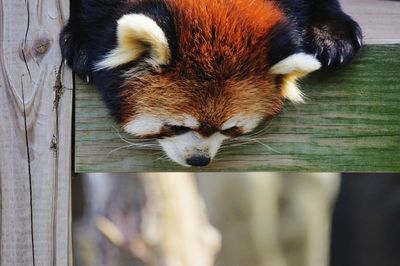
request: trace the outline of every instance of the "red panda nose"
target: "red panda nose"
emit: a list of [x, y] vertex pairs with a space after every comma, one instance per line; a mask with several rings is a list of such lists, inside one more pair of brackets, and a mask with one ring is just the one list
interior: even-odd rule
[[187, 164], [188, 164], [192, 166], [205, 166], [209, 164], [211, 160], [210, 157], [201, 155], [202, 156], [196, 155], [191, 157], [187, 159], [186, 160]]

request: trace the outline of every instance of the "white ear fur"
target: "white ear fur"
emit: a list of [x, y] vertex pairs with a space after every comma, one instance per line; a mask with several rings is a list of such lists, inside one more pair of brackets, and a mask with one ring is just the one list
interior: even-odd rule
[[287, 75], [288, 74], [294, 74], [300, 77], [308, 74], [314, 71], [319, 69], [321, 67], [321, 63], [313, 56], [309, 54], [301, 53], [296, 53], [282, 60], [271, 67], [270, 72], [273, 74]]
[[287, 99], [295, 103], [304, 103], [304, 95], [298, 87], [297, 83], [297, 79], [302, 77], [320, 68], [321, 64], [315, 57], [309, 54], [301, 53], [296, 53], [282, 60], [271, 67], [270, 71], [272, 74], [283, 75], [285, 76], [283, 81], [282, 90], [282, 96]]
[[283, 83], [282, 90], [282, 96], [287, 99], [294, 103], [304, 103], [304, 95], [297, 85], [296, 76], [291, 76], [293, 77], [286, 78]]
[[137, 59], [147, 50], [149, 51], [151, 60], [158, 65], [167, 64], [170, 58], [170, 52], [167, 39], [163, 31], [154, 20], [142, 14], [128, 14], [130, 15], [125, 15], [118, 20], [117, 34], [118, 42], [117, 48], [111, 51], [104, 59], [97, 63], [96, 69], [114, 68], [120, 65], [128, 63]]

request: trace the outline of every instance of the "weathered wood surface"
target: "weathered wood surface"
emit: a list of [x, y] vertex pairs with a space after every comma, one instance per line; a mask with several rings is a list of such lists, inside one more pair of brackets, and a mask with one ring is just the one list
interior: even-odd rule
[[0, 265], [68, 265], [70, 261], [70, 190], [71, 156], [72, 86], [72, 74], [62, 66], [58, 44], [58, 34], [69, 13], [68, 1], [44, 0], [14, 0], [16, 1], [0, 0], [0, 212]]
[[287, 104], [282, 114], [271, 123], [259, 141], [265, 143], [253, 142], [245, 146], [229, 147], [223, 148], [212, 164], [204, 168], [183, 168], [163, 159], [159, 159], [163, 154], [159, 151], [140, 150], [123, 146], [129, 145], [117, 135], [118, 130], [123, 138], [131, 138], [114, 124], [95, 89], [77, 79], [76, 84], [75, 171], [80, 172], [129, 172], [152, 171], [330, 171], [340, 172], [347, 171], [400, 171], [400, 74], [400, 45], [370, 45], [365, 47], [361, 53], [351, 64], [331, 73], [317, 73], [303, 83], [302, 87], [308, 98], [307, 103], [302, 105]]
[[359, 22], [363, 30], [365, 43], [372, 44], [400, 44], [400, 2], [395, 0], [340, 0], [344, 10], [350, 14], [355, 19]]
[[[257, 143], [243, 147], [225, 149], [208, 168], [201, 168], [202, 171], [259, 171], [263, 170], [284, 171], [400, 171], [400, 166], [397, 162], [400, 158], [396, 151], [400, 148], [400, 123], [398, 103], [400, 99], [400, 44], [400, 30], [400, 1], [362, 0], [341, 0], [343, 8], [353, 16], [362, 26], [367, 46], [352, 64], [332, 73], [325, 74], [321, 73], [315, 75], [305, 82], [303, 87], [309, 98], [308, 104], [295, 106], [288, 105], [281, 116], [272, 123], [262, 141], [273, 149]], [[127, 145], [118, 135], [113, 127], [121, 131], [111, 120], [96, 91], [79, 80], [76, 81], [76, 114], [75, 171], [80, 172], [114, 171], [119, 172], [144, 171], [195, 171], [200, 169], [181, 168], [170, 162], [159, 159], [162, 153], [158, 151], [142, 151], [131, 148], [117, 149]], [[130, 138], [127, 134], [121, 134], [125, 138]]]

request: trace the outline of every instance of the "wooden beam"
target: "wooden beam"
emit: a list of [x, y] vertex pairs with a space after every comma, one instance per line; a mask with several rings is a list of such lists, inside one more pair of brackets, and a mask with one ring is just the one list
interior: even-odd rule
[[307, 103], [302, 105], [287, 104], [281, 115], [270, 123], [268, 128], [257, 141], [249, 141], [248, 145], [224, 146], [215, 161], [205, 168], [184, 168], [166, 160], [161, 151], [140, 150], [130, 147], [128, 141], [132, 138], [121, 130], [113, 121], [95, 89], [91, 86], [85, 85], [83, 81], [77, 80], [76, 91], [75, 171], [80, 172], [129, 172], [152, 171], [330, 171], [338, 172], [349, 171], [400, 171], [400, 154], [400, 104], [400, 45], [370, 45], [365, 47], [361, 53], [351, 64], [333, 72], [314, 74], [301, 85], [308, 98]]
[[58, 34], [68, 15], [69, 9], [69, 1], [45, 0], [17, 1], [0, 0], [0, 202], [0, 265], [71, 265], [70, 252], [70, 188], [71, 166], [72, 77], [69, 70], [62, 65], [58, 43]]
[[390, 0], [340, 0], [341, 3], [344, 10], [350, 14], [360, 25], [363, 30], [364, 38], [364, 42], [370, 44], [400, 44], [400, 1]]

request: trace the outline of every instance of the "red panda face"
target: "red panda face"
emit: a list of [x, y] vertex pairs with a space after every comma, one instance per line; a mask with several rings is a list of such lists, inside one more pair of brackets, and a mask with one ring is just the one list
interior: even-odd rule
[[[139, 62], [125, 72], [120, 98], [120, 120], [125, 131], [142, 138], [158, 138], [163, 149], [173, 161], [185, 166], [202, 166], [208, 164], [216, 154], [223, 141], [228, 138], [233, 138], [250, 132], [262, 122], [279, 114], [284, 97], [296, 102], [302, 101], [301, 93], [295, 84], [296, 79], [320, 67], [319, 62], [312, 56], [301, 53], [289, 54], [277, 62], [271, 63], [268, 59], [268, 55], [271, 51], [271, 37], [274, 27], [284, 22], [283, 14], [273, 3], [262, 0], [248, 1], [206, 0], [201, 4], [193, 0], [176, 0], [169, 3], [170, 12], [174, 17], [176, 40], [174, 45], [177, 49], [173, 52], [164, 32], [154, 20], [142, 14], [127, 14], [118, 21], [118, 47], [97, 64], [97, 68], [113, 68], [135, 61]], [[143, 54], [149, 55], [143, 59]]]
[[166, 73], [149, 74], [136, 79], [127, 81], [125, 85], [122, 107], [124, 114], [123, 124], [126, 131], [142, 137], [159, 138], [164, 149], [173, 160], [183, 165], [187, 165], [186, 160], [200, 155], [206, 158], [214, 157], [223, 140], [251, 132], [262, 120], [275, 116], [279, 112], [281, 105], [281, 99], [280, 90], [272, 76], [262, 77], [252, 77], [245, 80], [229, 79], [223, 82], [186, 80], [185, 79], [175, 80], [170, 77], [170, 73]]

